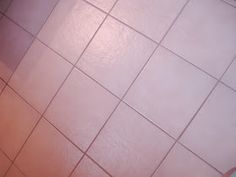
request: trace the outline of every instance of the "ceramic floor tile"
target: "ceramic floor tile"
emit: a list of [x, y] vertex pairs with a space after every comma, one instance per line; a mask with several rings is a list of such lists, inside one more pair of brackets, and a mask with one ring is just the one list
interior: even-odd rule
[[33, 37], [22, 29], [16, 25], [6, 18], [2, 17], [0, 20], [0, 27], [1, 25], [0, 32], [0, 77], [6, 81], [8, 81], [9, 78], [14, 71], [17, 66], [22, 58], [24, 54], [30, 45], [33, 39]]
[[65, 134], [76, 144], [85, 151], [109, 116], [115, 107], [118, 103], [118, 99], [117, 99], [104, 89], [92, 80], [80, 72], [76, 68], [69, 77], [58, 94], [53, 101], [46, 113], [45, 117]]
[[16, 160], [16, 164], [22, 171], [26, 176], [43, 177], [67, 177], [81, 157], [82, 153], [64, 137], [52, 126], [45, 120], [43, 118], [38, 125]]
[[7, 10], [6, 15], [8, 16], [20, 25], [25, 29], [33, 34], [37, 34], [42, 26], [45, 22], [48, 17], [56, 4], [58, 0], [19, 0], [13, 0], [9, 9]]
[[220, 84], [213, 93], [208, 100], [204, 106], [200, 111], [194, 120], [181, 139], [182, 143], [200, 156], [215, 167], [222, 172], [225, 172], [234, 167], [236, 163], [236, 155], [235, 153], [236, 145], [235, 141], [236, 137], [236, 118], [235, 120], [236, 111], [235, 107], [236, 103], [236, 94], [235, 92]]
[[76, 62], [90, 40], [106, 15], [95, 8], [81, 0], [61, 0], [57, 6], [54, 10], [52, 14], [38, 36], [42, 41], [55, 50], [71, 62], [74, 63]]
[[221, 175], [211, 167], [187, 150], [182, 147], [182, 146], [177, 144], [174, 148], [170, 153], [167, 158], [161, 166], [153, 177], [221, 177]]
[[13, 91], [8, 87], [6, 87], [6, 88], [3, 92], [0, 98], [0, 118], [1, 116], [0, 123], [0, 149], [1, 149], [13, 160], [33, 128], [40, 116], [40, 115], [27, 104]]
[[224, 0], [224, 1], [233, 6], [236, 7], [236, 1], [234, 0]]
[[177, 138], [205, 99], [216, 82], [216, 81], [186, 62], [176, 56], [165, 49], [160, 47], [153, 56], [147, 66], [136, 81], [129, 91], [125, 99], [126, 102], [144, 115], [173, 136]]
[[130, 108], [124, 104], [121, 104], [115, 112], [108, 123], [97, 138], [88, 153], [89, 155], [113, 176], [120, 177], [141, 177], [150, 176], [169, 149], [173, 142], [174, 141], [156, 127], [155, 127], [134, 111]]
[[45, 109], [48, 104], [67, 75], [72, 67], [72, 66], [62, 58], [56, 54], [37, 40], [35, 41], [23, 59], [21, 63], [13, 75], [12, 79], [10, 81], [10, 85], [22, 96], [39, 111], [42, 113]]
[[222, 80], [222, 81], [236, 90], [236, 59], [232, 64], [228, 70], [225, 74]]
[[5, 177], [26, 177], [13, 165], [10, 169]]
[[5, 12], [10, 4], [11, 2], [11, 0], [1, 0], [0, 3], [0, 12]]
[[11, 161], [0, 151], [0, 177], [3, 177], [7, 170], [10, 166], [11, 165]]
[[108, 18], [85, 52], [82, 57], [79, 61], [77, 66], [80, 68], [115, 94], [120, 97], [124, 96], [123, 95], [148, 59], [153, 51], [156, 45], [152, 42], [120, 23], [111, 18]]
[[72, 176], [73, 177], [109, 177], [109, 175], [108, 175], [98, 166], [91, 160], [85, 156], [83, 160], [81, 161], [79, 165], [74, 172]]
[[220, 0], [193, 0], [189, 2], [189, 3], [165, 39], [163, 45], [180, 55], [194, 64], [218, 78], [221, 76], [234, 57], [236, 53], [236, 37], [235, 33], [236, 25], [236, 10], [232, 7]]
[[86, 0], [89, 2], [98, 7], [107, 12], [111, 9], [114, 4], [116, 0]]
[[5, 84], [0, 78], [0, 94], [1, 92], [5, 85]]
[[185, 4], [186, 0], [132, 0], [126, 1], [128, 0], [119, 0], [114, 9], [113, 9], [111, 14], [113, 15], [122, 21], [128, 24], [137, 30], [141, 32], [158, 42], [160, 41], [171, 25], [173, 21], [180, 11]]

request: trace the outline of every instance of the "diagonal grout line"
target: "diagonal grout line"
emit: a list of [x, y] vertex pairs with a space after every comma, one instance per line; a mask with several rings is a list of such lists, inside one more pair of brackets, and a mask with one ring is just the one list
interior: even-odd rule
[[13, 166], [25, 177], [26, 177], [26, 176], [19, 167], [15, 164], [11, 165]]
[[236, 8], [236, 6], [235, 6], [232, 4], [224, 0], [221, 0], [222, 2], [234, 8]]

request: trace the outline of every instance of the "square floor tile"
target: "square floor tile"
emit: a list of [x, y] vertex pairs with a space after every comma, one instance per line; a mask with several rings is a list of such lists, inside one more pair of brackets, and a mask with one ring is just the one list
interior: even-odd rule
[[0, 77], [6, 81], [8, 81], [8, 80], [21, 60], [27, 49], [28, 49], [32, 42], [33, 38], [30, 34], [26, 32], [21, 28], [13, 23], [5, 17], [2, 17], [0, 20], [0, 72]]
[[0, 94], [1, 92], [5, 85], [5, 84], [0, 78]]
[[106, 15], [97, 9], [81, 0], [61, 0], [55, 9], [39, 34], [38, 37], [45, 43], [71, 62], [74, 63], [76, 62], [90, 40], [101, 23]]
[[173, 140], [153, 125], [146, 120], [133, 110], [124, 104], [121, 104], [112, 116], [108, 123], [104, 128], [101, 133], [97, 138], [88, 153], [91, 157], [113, 176], [120, 177], [128, 177], [139, 176], [141, 177], [150, 176], [162, 159], [163, 159], [173, 142]]
[[13, 160], [30, 133], [40, 116], [36, 111], [27, 104], [12, 90], [8, 87], [5, 88], [7, 89], [5, 89], [0, 97], [0, 149], [1, 149]]
[[6, 176], [7, 177], [26, 177], [13, 165], [8, 172]]
[[125, 99], [126, 102], [144, 115], [173, 136], [177, 138], [183, 130], [209, 93], [216, 81], [186, 62], [162, 47], [160, 47], [155, 53], [144, 70], [129, 91]]
[[220, 0], [191, 0], [165, 39], [163, 45], [175, 52], [212, 75], [218, 78], [221, 76], [234, 57], [236, 53], [236, 37], [235, 33], [236, 27], [236, 10], [232, 7]]
[[225, 172], [234, 167], [236, 163], [236, 152], [235, 154], [236, 146], [235, 142], [236, 138], [236, 118], [235, 120], [236, 110], [235, 108], [236, 104], [236, 92], [235, 92], [220, 84], [209, 98], [205, 105], [200, 111], [194, 120], [181, 139], [182, 143], [215, 167], [222, 172]]
[[11, 162], [0, 150], [0, 177], [4, 177], [3, 176], [6, 172], [9, 167], [10, 167], [11, 163]]
[[152, 42], [122, 24], [111, 18], [107, 18], [107, 19], [79, 61], [77, 66], [80, 68], [115, 94], [121, 98], [125, 92], [128, 88], [152, 53], [156, 45]]
[[10, 81], [10, 85], [22, 96], [39, 111], [42, 113], [44, 111], [48, 104], [55, 94], [57, 90], [64, 80], [72, 67], [71, 65], [40, 42], [36, 40], [35, 41], [23, 59], [21, 63], [13, 75]]
[[98, 7], [107, 12], [111, 9], [114, 4], [116, 0], [86, 0], [89, 2]]
[[11, 1], [12, 0], [1, 0], [0, 3], [0, 12], [5, 12], [9, 5], [10, 5]]
[[109, 177], [109, 175], [108, 175], [98, 166], [91, 160], [87, 157], [85, 156], [76, 169], [72, 175], [72, 177]]
[[236, 59], [232, 64], [228, 70], [225, 74], [222, 80], [222, 81], [236, 90]]
[[33, 34], [37, 34], [47, 19], [56, 4], [58, 0], [13, 0], [9, 9], [7, 10], [6, 15], [8, 16], [20, 25], [25, 29]]
[[58, 94], [55, 98], [44, 116], [59, 129], [76, 144], [85, 151], [93, 140], [100, 129], [114, 109], [117, 104], [118, 104], [118, 100], [107, 91], [101, 87], [99, 85], [76, 69], [75, 69], [69, 77]]
[[167, 158], [160, 167], [156, 173], [153, 177], [221, 177], [221, 175], [211, 167], [187, 150], [180, 145], [178, 143], [170, 153]]
[[154, 40], [159, 42], [167, 31], [187, 0], [127, 0], [119, 0], [113, 10], [111, 14], [132, 27], [148, 36]]
[[82, 157], [82, 153], [64, 137], [52, 126], [45, 120], [43, 118], [38, 125], [16, 160], [16, 164], [22, 171], [25, 175], [33, 177], [67, 177], [73, 169], [78, 161]]

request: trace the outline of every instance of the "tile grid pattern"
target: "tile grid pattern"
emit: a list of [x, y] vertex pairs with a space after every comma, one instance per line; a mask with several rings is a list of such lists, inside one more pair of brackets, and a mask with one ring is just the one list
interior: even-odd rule
[[[187, 128], [191, 123], [198, 112], [204, 104], [208, 98], [214, 90], [219, 83], [223, 83], [223, 84], [230, 88], [230, 87], [225, 84], [221, 81], [222, 78], [228, 69], [235, 59], [235, 57], [225, 71], [217, 81], [217, 82], [214, 87], [209, 94], [200, 107], [193, 117], [184, 130], [181, 134], [177, 139], [174, 144], [169, 151], [165, 157], [167, 157], [167, 156], [176, 143], [178, 143], [178, 141], [183, 134]], [[134, 80], [131, 85], [128, 89], [124, 95], [120, 100], [120, 101], [105, 123], [97, 135], [92, 142], [88, 148], [85, 152], [83, 156], [85, 156], [87, 151], [95, 140], [101, 131], [102, 129], [106, 124], [113, 113], [121, 102], [123, 102], [123, 98], [124, 98], [129, 89], [135, 81], [139, 75], [142, 71], [144, 67], [145, 67], [149, 60], [148, 60], [142, 69]], [[97, 32], [100, 28], [108, 16], [110, 16], [113, 18], [117, 19], [109, 14], [110, 13], [112, 9], [107, 13], [93, 5], [95, 7], [100, 10], [107, 14], [103, 21], [100, 25], [96, 32], [93, 36], [89, 43], [87, 45], [83, 52], [85, 51], [87, 47], [93, 39]], [[177, 19], [183, 10], [190, 0], [189, 0], [182, 9], [181, 11], [176, 18], [169, 29], [173, 26], [174, 23]], [[53, 98], [54, 98], [64, 83], [66, 79], [67, 79], [71, 72], [70, 71], [68, 75], [66, 78], [63, 82]], [[160, 46], [161, 46], [161, 42], [162, 42], [164, 38], [167, 34], [169, 30], [168, 30], [165, 35], [162, 39], [160, 43], [160, 45], [159, 43], [154, 51]], [[49, 106], [51, 102], [50, 102], [38, 122], [42, 119], [44, 114]], [[153, 41], [155, 40], [150, 39], [150, 38], [134, 29], [135, 30], [136, 31], [144, 36], [149, 39]], [[133, 29], [133, 28], [128, 25], [124, 23], [122, 23], [132, 29]], [[9, 86], [7, 82], [5, 85], [5, 87], [3, 90], [7, 87], [6, 86]], [[81, 159], [78, 163], [74, 169], [76, 168], [79, 163], [83, 158], [81, 158]], [[77, 63], [80, 58], [83, 54], [84, 53], [82, 53], [76, 63]], [[76, 64], [75, 64], [71, 70], [74, 69]], [[92, 4], [84, 0], [86, 2], [91, 5], [92, 5]], [[37, 125], [36, 123], [36, 125], [32, 131], [31, 134]], [[160, 165], [159, 163], [159, 166], [156, 168], [157, 170]], [[207, 75], [209, 75], [214, 78], [214, 77], [209, 74]], [[98, 82], [93, 79], [94, 81], [98, 83]], [[116, 3], [112, 6], [114, 7]], [[72, 174], [74, 170], [70, 173]], [[27, 141], [29, 137], [28, 137], [26, 141]], [[24, 145], [23, 145], [21, 149], [22, 149]], [[92, 158], [88, 156], [90, 158], [93, 160]], [[163, 162], [165, 158], [164, 158], [162, 162]], [[153, 175], [155, 172], [154, 170]], [[119, 0], [115, 1], [117, 2]], [[151, 58], [151, 55], [149, 59]], [[201, 70], [201, 71], [205, 72], [202, 70]], [[14, 161], [16, 159], [15, 157]], [[35, 38], [34, 41], [36, 38], [35, 36]], [[195, 64], [194, 66], [196, 67]], [[108, 91], [111, 93], [109, 90]], [[219, 172], [217, 169], [216, 170]], [[200, 69], [199, 67], [198, 69]], [[125, 104], [127, 104], [126, 102]], [[12, 164], [13, 166], [13, 163]]]

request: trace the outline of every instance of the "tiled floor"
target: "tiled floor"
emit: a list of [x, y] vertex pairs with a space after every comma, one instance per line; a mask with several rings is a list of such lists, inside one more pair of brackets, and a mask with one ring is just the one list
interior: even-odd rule
[[220, 177], [228, 170], [236, 165], [236, 9], [234, 0], [33, 0], [0, 0], [0, 177], [167, 177]]

